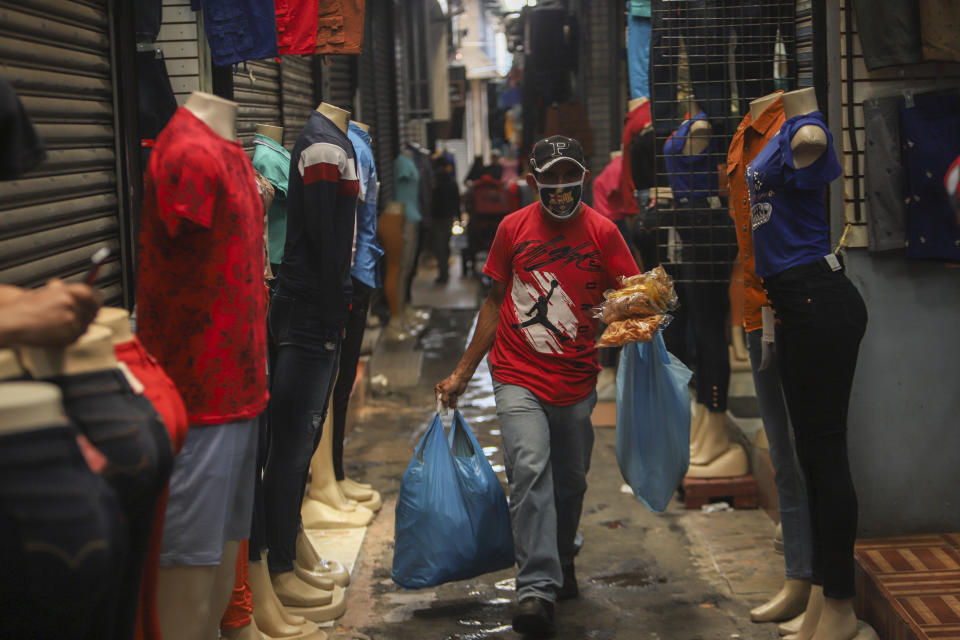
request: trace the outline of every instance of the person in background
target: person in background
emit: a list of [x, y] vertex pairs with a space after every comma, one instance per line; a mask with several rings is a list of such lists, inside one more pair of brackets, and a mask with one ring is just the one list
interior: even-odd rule
[[460, 216], [460, 197], [453, 166], [443, 154], [434, 159], [434, 183], [432, 208], [433, 214], [433, 220], [430, 229], [430, 242], [432, 250], [437, 259], [438, 269], [438, 276], [435, 283], [441, 285], [446, 284], [449, 279], [449, 271], [451, 228], [453, 219]]

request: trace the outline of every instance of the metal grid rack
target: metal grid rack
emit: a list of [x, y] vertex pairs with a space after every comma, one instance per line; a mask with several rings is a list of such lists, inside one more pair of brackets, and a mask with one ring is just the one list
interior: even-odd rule
[[730, 140], [751, 101], [779, 89], [790, 90], [796, 87], [795, 43], [796, 11], [794, 0], [653, 0], [652, 5], [651, 76], [651, 110], [655, 131], [656, 187], [653, 204], [644, 214], [644, 227], [649, 230], [643, 255], [645, 263], [661, 263], [678, 282], [729, 282], [737, 243], [726, 205], [726, 155]]

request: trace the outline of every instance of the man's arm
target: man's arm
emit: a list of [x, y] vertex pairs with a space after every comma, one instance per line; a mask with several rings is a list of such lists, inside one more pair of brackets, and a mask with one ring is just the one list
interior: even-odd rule
[[13, 345], [62, 346], [69, 344], [79, 337], [95, 317], [100, 305], [99, 295], [87, 285], [76, 283], [67, 284], [57, 280], [52, 280], [43, 287], [35, 290], [23, 290], [7, 286], [0, 287], [0, 348]]
[[506, 284], [495, 280], [480, 310], [475, 331], [469, 344], [453, 373], [434, 387], [445, 406], [456, 408], [459, 396], [463, 393], [476, 368], [493, 345], [496, 334], [500, 311], [506, 292]]

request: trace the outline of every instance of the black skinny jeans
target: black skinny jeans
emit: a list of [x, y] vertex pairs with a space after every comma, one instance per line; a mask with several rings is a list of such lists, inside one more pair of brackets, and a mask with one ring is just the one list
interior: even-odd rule
[[126, 565], [127, 533], [113, 489], [89, 469], [76, 444], [76, 431], [70, 427], [53, 427], [0, 436], [0, 568], [0, 603], [0, 638], [11, 638], [100, 640], [123, 637], [115, 631], [121, 575]]
[[858, 291], [842, 271], [830, 271], [822, 259], [763, 280], [779, 322], [776, 335], [779, 367], [786, 403], [793, 427], [797, 454], [806, 480], [810, 510], [813, 545], [812, 583], [822, 585], [826, 597], [840, 599], [854, 597], [854, 551], [858, 513], [857, 497], [850, 472], [847, 445], [847, 413], [860, 342], [865, 332], [867, 321], [866, 307]]
[[374, 289], [353, 277], [353, 290], [352, 307], [348, 318], [340, 354], [339, 371], [333, 391], [333, 464], [337, 481], [345, 479], [343, 465], [343, 452], [347, 414], [350, 396], [354, 385], [365, 328], [370, 299]]
[[310, 460], [320, 440], [332, 388], [336, 378], [341, 342], [339, 331], [328, 329], [329, 307], [297, 298], [281, 286], [272, 297], [269, 315], [269, 331], [275, 346], [274, 366], [270, 378], [271, 396], [269, 407], [269, 447], [263, 477], [263, 494], [265, 510], [269, 568], [271, 572], [291, 572], [296, 557], [295, 546], [297, 534], [301, 527], [300, 509], [303, 498]]
[[65, 411], [78, 428], [108, 460], [102, 475], [116, 492], [127, 527], [129, 556], [121, 577], [122, 583], [118, 601], [118, 615], [115, 637], [124, 639], [132, 637], [136, 616], [142, 572], [152, 530], [156, 501], [168, 482], [173, 466], [173, 455], [168, 433], [159, 415], [146, 397], [135, 393], [119, 368], [56, 378], [51, 380], [61, 388]]

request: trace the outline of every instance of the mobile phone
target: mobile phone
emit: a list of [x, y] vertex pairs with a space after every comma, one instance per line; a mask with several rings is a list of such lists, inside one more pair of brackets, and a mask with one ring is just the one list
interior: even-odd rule
[[84, 283], [91, 287], [96, 280], [100, 268], [110, 255], [112, 251], [107, 247], [101, 247], [94, 252], [90, 259], [91, 264], [84, 278]]

